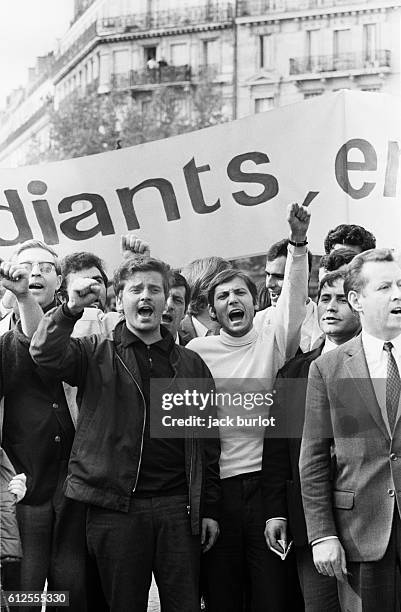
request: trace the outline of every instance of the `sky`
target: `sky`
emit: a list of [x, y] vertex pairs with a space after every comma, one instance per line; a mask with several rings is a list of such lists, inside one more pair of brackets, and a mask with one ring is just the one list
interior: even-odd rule
[[47, 53], [55, 48], [57, 38], [61, 37], [67, 30], [73, 15], [73, 0], [0, 0], [0, 108], [4, 107], [7, 94], [14, 88], [27, 83], [28, 68], [35, 65], [36, 57]]

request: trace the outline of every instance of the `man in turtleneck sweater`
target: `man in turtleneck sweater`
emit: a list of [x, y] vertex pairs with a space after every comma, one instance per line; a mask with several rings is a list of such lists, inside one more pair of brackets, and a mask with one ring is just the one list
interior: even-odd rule
[[[277, 372], [297, 350], [302, 322], [305, 316], [308, 272], [307, 268], [306, 237], [310, 216], [306, 209], [294, 203], [289, 210], [288, 219], [290, 235], [283, 287], [277, 306], [277, 314], [271, 323], [268, 318], [258, 333], [253, 327], [256, 299], [256, 287], [246, 274], [237, 270], [226, 270], [218, 274], [210, 285], [208, 296], [210, 313], [221, 326], [220, 335], [194, 339], [187, 345], [204, 359], [216, 381], [217, 391], [245, 391], [244, 379], [262, 379], [264, 391], [271, 391]], [[243, 608], [244, 587], [248, 576], [251, 587], [251, 603], [253, 612], [285, 609], [281, 560], [268, 550], [263, 535], [265, 524], [261, 500], [260, 482], [264, 429], [250, 433], [240, 428], [230, 427], [228, 432], [220, 429], [221, 446], [220, 473], [222, 481], [223, 503], [221, 518], [221, 535], [213, 550], [204, 558], [207, 577], [206, 593], [208, 612], [240, 612]], [[229, 416], [231, 409], [226, 406], [218, 406], [218, 417]]]

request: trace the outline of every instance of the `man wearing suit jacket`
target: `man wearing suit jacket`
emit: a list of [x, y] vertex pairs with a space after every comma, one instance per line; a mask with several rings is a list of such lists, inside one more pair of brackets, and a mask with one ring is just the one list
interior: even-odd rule
[[[401, 548], [401, 530], [399, 506], [401, 499], [401, 422], [399, 418], [401, 351], [401, 268], [389, 249], [372, 249], [356, 256], [349, 266], [345, 282], [345, 291], [351, 305], [361, 316], [362, 334], [318, 359], [310, 367], [304, 431], [300, 461], [301, 484], [309, 541], [312, 545], [313, 559], [319, 573], [338, 578], [341, 592], [350, 597], [343, 610], [370, 612], [394, 612], [397, 608], [397, 586]], [[330, 474], [332, 445], [334, 445], [335, 465], [334, 474]]]
[[[319, 575], [314, 566], [311, 551], [308, 542], [302, 503], [301, 489], [298, 465], [302, 437], [290, 437], [286, 439], [272, 438], [265, 438], [262, 468], [262, 488], [266, 522], [265, 536], [268, 545], [282, 552], [277, 540], [283, 539], [288, 541], [288, 529], [295, 546], [298, 574], [307, 612], [337, 612], [339, 608], [336, 582], [334, 578]], [[317, 308], [320, 329], [325, 336], [317, 347], [305, 354], [298, 354], [279, 371], [276, 389], [283, 401], [279, 401], [275, 413], [278, 421], [283, 410], [297, 412], [297, 423], [301, 433], [305, 407], [306, 381], [310, 367], [314, 360], [347, 341], [361, 331], [359, 317], [351, 308], [344, 294], [345, 271], [335, 271], [325, 275], [319, 285]], [[294, 600], [292, 604], [292, 611], [304, 609]]]

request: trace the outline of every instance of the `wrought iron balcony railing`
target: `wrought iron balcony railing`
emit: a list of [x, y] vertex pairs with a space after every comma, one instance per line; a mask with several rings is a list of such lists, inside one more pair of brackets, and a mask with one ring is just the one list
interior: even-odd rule
[[334, 55], [323, 55], [295, 58], [290, 58], [290, 75], [343, 71], [356, 70], [364, 70], [381, 69], [386, 67], [390, 67], [391, 57], [391, 52], [388, 50], [377, 50], [368, 56], [362, 53], [345, 53]]
[[131, 70], [123, 73], [113, 74], [111, 80], [113, 87], [120, 88], [126, 88], [144, 85], [148, 86], [153, 85], [167, 84], [190, 81], [192, 76], [190, 65], [184, 65], [182, 66], [164, 66], [153, 69], [139, 70]]
[[272, 13], [319, 9], [334, 8], [338, 7], [342, 5], [369, 4], [372, 0], [347, 0], [238, 0], [237, 15], [239, 17], [268, 15]]
[[172, 9], [105, 18], [98, 21], [97, 26], [98, 35], [103, 35], [130, 32], [136, 32], [162, 28], [174, 28], [207, 23], [219, 23], [231, 21], [233, 17], [233, 7], [231, 3], [208, 2], [203, 5], [178, 9]]

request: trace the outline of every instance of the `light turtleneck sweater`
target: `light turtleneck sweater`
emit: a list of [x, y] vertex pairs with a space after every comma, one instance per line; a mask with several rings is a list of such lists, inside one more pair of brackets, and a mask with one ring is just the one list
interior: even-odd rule
[[[200, 355], [209, 368], [214, 378], [217, 392], [271, 392], [278, 371], [290, 357], [294, 355], [299, 345], [301, 326], [305, 316], [305, 305], [307, 294], [307, 260], [305, 247], [293, 247], [289, 244], [283, 288], [276, 307], [275, 316], [272, 320], [266, 310], [265, 319], [257, 332], [253, 326], [249, 332], [240, 337], [231, 336], [222, 329], [219, 335], [195, 338], [186, 346]], [[230, 427], [220, 428], [221, 449], [220, 466], [220, 477], [226, 478], [240, 474], [261, 470], [264, 431], [261, 427], [250, 435], [249, 427]], [[218, 405], [218, 418], [230, 416], [230, 407]], [[255, 412], [250, 412], [243, 416], [254, 416]], [[262, 379], [259, 381], [246, 382], [249, 379]], [[268, 408], [262, 416], [268, 416]]]

